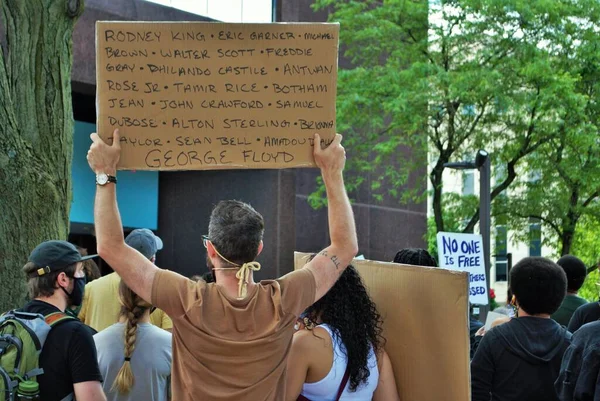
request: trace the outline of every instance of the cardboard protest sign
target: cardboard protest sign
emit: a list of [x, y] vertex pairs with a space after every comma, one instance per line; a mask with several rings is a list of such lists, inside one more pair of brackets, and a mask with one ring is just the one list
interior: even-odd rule
[[335, 135], [335, 110], [339, 24], [324, 23], [312, 24], [237, 24], [198, 22], [96, 22], [97, 128], [102, 138], [111, 137], [115, 127], [120, 130], [122, 151], [119, 169], [165, 170], [313, 167], [312, 150], [314, 133], [318, 132], [327, 145]]
[[[386, 339], [385, 348], [391, 359], [397, 386], [401, 400], [438, 401], [470, 401], [470, 381], [468, 299], [468, 275], [464, 272], [355, 259], [353, 264], [360, 274], [384, 321], [383, 335]], [[309, 255], [295, 252], [295, 269], [303, 267]]]
[[488, 294], [486, 280], [485, 262], [482, 239], [481, 235], [443, 232], [437, 233], [437, 242], [440, 267], [455, 270], [464, 271], [469, 273], [470, 287], [469, 294], [471, 303], [479, 305], [488, 305]]

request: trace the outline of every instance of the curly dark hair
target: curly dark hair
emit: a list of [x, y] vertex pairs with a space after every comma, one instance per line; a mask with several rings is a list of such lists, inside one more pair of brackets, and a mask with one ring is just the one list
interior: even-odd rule
[[519, 306], [526, 312], [531, 315], [542, 314], [552, 314], [559, 308], [565, 296], [567, 289], [567, 276], [561, 267], [555, 263], [545, 258], [539, 257], [525, 257], [510, 270], [510, 286]]
[[567, 278], [568, 283], [567, 288], [571, 291], [577, 291], [583, 286], [585, 279], [587, 275], [587, 267], [583, 261], [576, 257], [572, 255], [563, 255], [556, 263], [565, 271]]
[[421, 266], [437, 267], [437, 263], [427, 250], [420, 248], [406, 248], [399, 251], [395, 256], [393, 262], [396, 263]]
[[341, 340], [345, 347], [348, 363], [350, 390], [355, 391], [361, 383], [365, 383], [370, 375], [368, 364], [368, 358], [372, 346], [376, 354], [384, 347], [385, 340], [382, 336], [382, 319], [376, 308], [375, 304], [370, 297], [362, 280], [356, 269], [350, 264], [336, 283], [326, 295], [305, 310], [304, 315], [312, 324], [323, 323], [329, 325], [335, 338]]

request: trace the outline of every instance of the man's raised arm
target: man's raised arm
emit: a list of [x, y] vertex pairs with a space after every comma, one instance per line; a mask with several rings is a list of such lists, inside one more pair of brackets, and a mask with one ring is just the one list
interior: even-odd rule
[[[150, 302], [153, 281], [158, 268], [139, 252], [125, 244], [121, 222], [116, 197], [116, 183], [109, 182], [102, 185], [97, 185], [94, 212], [95, 229], [97, 242], [97, 250], [99, 254], [119, 275], [132, 290], [146, 301]], [[105, 174], [111, 176], [116, 176], [117, 166], [120, 156], [120, 146], [118, 130], [113, 132], [112, 145], [108, 145], [95, 133], [90, 136], [93, 142], [87, 155], [88, 163], [95, 174]]]
[[331, 245], [319, 253], [305, 268], [311, 269], [315, 277], [316, 283], [316, 294], [315, 301], [321, 298], [334, 284], [352, 260], [358, 251], [357, 237], [353, 212], [344, 186], [343, 171], [345, 164], [345, 150], [341, 144], [342, 136], [337, 133], [333, 142], [325, 149], [320, 148], [320, 137], [316, 133], [314, 144], [314, 155], [317, 165], [321, 170], [322, 177], [327, 191], [329, 228]]

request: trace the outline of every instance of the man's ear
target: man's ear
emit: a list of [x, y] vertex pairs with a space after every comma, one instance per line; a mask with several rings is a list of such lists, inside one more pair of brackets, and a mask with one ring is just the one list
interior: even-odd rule
[[217, 257], [217, 253], [211, 241], [207, 241], [207, 248], [206, 246], [208, 256], [211, 258], [213, 258]]
[[261, 251], [262, 252], [264, 244], [262, 240], [261, 240], [259, 244], [257, 255], [257, 256], [260, 255]]
[[60, 272], [58, 276], [57, 275], [56, 284], [57, 288], [59, 287], [68, 288], [70, 281], [70, 279], [65, 272]]

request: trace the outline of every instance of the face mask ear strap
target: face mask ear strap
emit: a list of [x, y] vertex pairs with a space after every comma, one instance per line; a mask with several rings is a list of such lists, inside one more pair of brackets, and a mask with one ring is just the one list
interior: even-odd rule
[[67, 292], [67, 290], [63, 287], [59, 285], [59, 286], [67, 296], [68, 297], [70, 298], [73, 291], [71, 293]]

